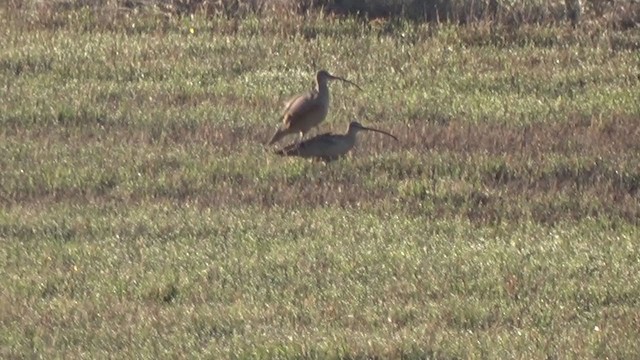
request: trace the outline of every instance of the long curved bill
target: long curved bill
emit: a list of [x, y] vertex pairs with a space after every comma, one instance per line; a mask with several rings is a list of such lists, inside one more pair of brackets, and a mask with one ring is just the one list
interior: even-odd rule
[[344, 78], [332, 75], [329, 75], [329, 76], [331, 79], [340, 80], [344, 82], [348, 83], [354, 86], [360, 90], [362, 91], [362, 88], [360, 87], [356, 84], [351, 81], [348, 80]]
[[391, 137], [397, 141], [400, 141], [395, 136], [387, 132], [380, 130], [372, 128], [366, 127], [362, 126], [364, 127], [361, 127], [362, 130], [366, 130], [381, 133]]

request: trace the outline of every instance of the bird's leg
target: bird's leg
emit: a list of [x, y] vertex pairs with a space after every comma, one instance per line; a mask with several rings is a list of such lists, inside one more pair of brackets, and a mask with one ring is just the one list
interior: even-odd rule
[[302, 143], [302, 142], [304, 139], [304, 134], [301, 130], [300, 135], [300, 137], [298, 143]]

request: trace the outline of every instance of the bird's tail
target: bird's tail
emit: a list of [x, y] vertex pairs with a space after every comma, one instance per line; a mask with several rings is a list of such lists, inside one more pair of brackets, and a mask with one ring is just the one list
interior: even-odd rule
[[299, 155], [299, 149], [300, 145], [298, 143], [294, 143], [289, 145], [288, 145], [278, 150], [274, 151], [275, 154], [282, 156], [294, 156]]
[[278, 129], [274, 134], [270, 141], [269, 140], [268, 145], [271, 145], [277, 142], [283, 138], [286, 134], [282, 129]]

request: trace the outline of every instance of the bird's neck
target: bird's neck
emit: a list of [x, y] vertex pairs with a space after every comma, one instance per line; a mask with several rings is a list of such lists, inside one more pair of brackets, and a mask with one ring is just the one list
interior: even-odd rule
[[350, 127], [347, 132], [346, 136], [351, 139], [353, 139], [355, 140], [358, 129], [353, 127]]
[[318, 82], [317, 85], [317, 90], [320, 95], [328, 95], [328, 85], [326, 81], [322, 82]]

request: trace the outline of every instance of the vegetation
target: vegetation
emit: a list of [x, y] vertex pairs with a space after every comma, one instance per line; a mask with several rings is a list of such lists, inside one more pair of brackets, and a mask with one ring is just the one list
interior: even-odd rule
[[[640, 31], [597, 14], [591, 4], [575, 28], [564, 21], [502, 22], [485, 18], [465, 25], [390, 18], [368, 19], [317, 11], [213, 13], [202, 7], [178, 14], [179, 3], [75, 2], [7, 2], [0, 11], [0, 141], [0, 354], [2, 358], [63, 357], [343, 358], [637, 358], [640, 354], [640, 266], [639, 259], [640, 177]], [[333, 83], [331, 112], [321, 130], [343, 131], [351, 119], [389, 131], [401, 139], [398, 144], [372, 134], [359, 134], [359, 146], [350, 156], [330, 164], [275, 157], [264, 145], [279, 122], [284, 99], [311, 86], [313, 74], [320, 67], [357, 82], [365, 91]]]

